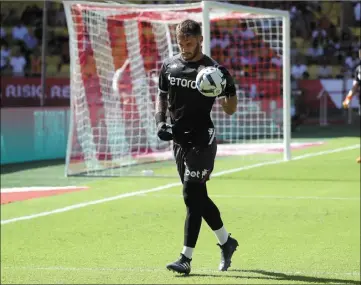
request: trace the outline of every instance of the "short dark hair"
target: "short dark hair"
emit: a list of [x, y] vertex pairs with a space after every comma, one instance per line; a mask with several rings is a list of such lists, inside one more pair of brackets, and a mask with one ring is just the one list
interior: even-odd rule
[[201, 29], [201, 27], [199, 23], [193, 20], [187, 19], [188, 20], [184, 20], [177, 25], [176, 31], [176, 35], [187, 36], [199, 36], [202, 34]]

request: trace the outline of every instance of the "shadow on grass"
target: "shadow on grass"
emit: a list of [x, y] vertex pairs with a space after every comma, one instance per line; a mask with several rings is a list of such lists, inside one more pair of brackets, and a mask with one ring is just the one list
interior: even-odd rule
[[360, 126], [359, 122], [351, 125], [343, 124], [345, 125], [337, 125], [321, 126], [313, 125], [315, 126], [309, 125], [301, 126], [299, 130], [291, 134], [293, 139], [323, 139], [342, 138], [340, 137], [347, 138], [360, 138]]
[[257, 176], [251, 177], [244, 176], [246, 177], [240, 176], [225, 176], [221, 177], [217, 177], [217, 179], [222, 180], [228, 180], [257, 181], [280, 181], [301, 182], [313, 182], [311, 183], [318, 182], [332, 182], [345, 183], [349, 182], [351, 183], [356, 182], [360, 182], [360, 178], [350, 179], [343, 179], [323, 178], [313, 178], [315, 177], [309, 178], [296, 178], [289, 177], [291, 178], [283, 177], [261, 177]]
[[21, 171], [39, 168], [42, 168], [54, 166], [60, 166], [65, 164], [65, 159], [56, 159], [54, 160], [34, 161], [30, 162], [18, 163], [1, 165], [1, 174], [6, 174], [13, 173]]
[[[332, 278], [327, 278], [311, 276], [281, 273], [282, 272], [275, 272], [263, 270], [240, 270], [234, 269], [227, 272], [235, 272], [244, 273], [241, 275], [234, 275], [218, 274], [196, 273], [188, 275], [177, 275], [177, 277], [204, 277], [227, 278], [247, 279], [264, 280], [268, 280], [287, 281], [288, 284], [292, 284], [293, 281], [301, 282], [305, 282], [307, 284], [318, 283], [322, 283], [326, 284], [330, 283], [335, 284], [360, 284], [360, 280], [355, 280]], [[253, 276], [245, 275], [245, 273], [252, 273], [261, 275], [263, 276]]]

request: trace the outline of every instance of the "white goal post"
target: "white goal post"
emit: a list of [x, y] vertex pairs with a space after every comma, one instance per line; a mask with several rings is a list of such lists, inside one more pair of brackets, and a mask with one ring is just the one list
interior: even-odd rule
[[[225, 115], [217, 101], [212, 111], [212, 118], [215, 124], [219, 146], [218, 155], [237, 155], [240, 161], [245, 160], [258, 163], [262, 160], [291, 160], [290, 109], [290, 26], [289, 13], [285, 11], [263, 9], [212, 1], [205, 1], [188, 4], [159, 4], [155, 5], [107, 3], [84, 1], [63, 1], [69, 32], [70, 62], [71, 113], [65, 175], [114, 176], [151, 174], [168, 176], [173, 143], [163, 142], [157, 138], [154, 117], [158, 75], [162, 61], [178, 52], [175, 36], [175, 26], [182, 20], [189, 18], [201, 22], [203, 35], [203, 52], [227, 67], [235, 78], [239, 103], [236, 114], [229, 116]], [[274, 156], [277, 151], [281, 157]]]

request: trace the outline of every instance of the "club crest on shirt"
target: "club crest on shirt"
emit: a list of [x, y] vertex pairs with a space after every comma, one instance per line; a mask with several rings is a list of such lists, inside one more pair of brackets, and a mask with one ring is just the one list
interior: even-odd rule
[[171, 69], [174, 69], [178, 67], [176, 63], [173, 64], [169, 66]]

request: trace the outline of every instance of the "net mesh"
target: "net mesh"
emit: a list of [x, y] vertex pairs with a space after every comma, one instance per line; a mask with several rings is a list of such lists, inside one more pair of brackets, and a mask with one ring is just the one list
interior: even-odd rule
[[[154, 120], [155, 103], [158, 87], [158, 76], [162, 61], [178, 52], [175, 36], [176, 23], [185, 18], [193, 18], [201, 21], [201, 8], [197, 7], [159, 11], [148, 9], [138, 9], [121, 5], [100, 5], [96, 3], [76, 4], [64, 1], [69, 30], [71, 53], [71, 95], [72, 123], [68, 150], [67, 175], [106, 175], [114, 176], [127, 175], [139, 175], [142, 170], [150, 168], [159, 170], [160, 175], [168, 163], [156, 164], [158, 162], [171, 159], [171, 143], [161, 141], [157, 138]], [[235, 79], [239, 101], [237, 112], [231, 117], [225, 114], [217, 101], [212, 113], [217, 133], [217, 139], [220, 144], [220, 156], [224, 145], [223, 155], [244, 155], [252, 147], [261, 153], [271, 149], [279, 149], [282, 139], [282, 19], [232, 11], [218, 11], [211, 11], [211, 56], [217, 61], [228, 68]], [[259, 156], [248, 156], [247, 159], [260, 159]]]

